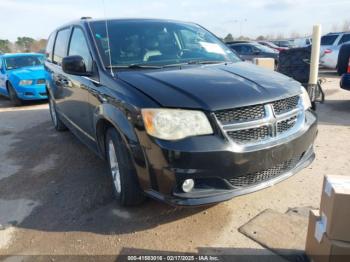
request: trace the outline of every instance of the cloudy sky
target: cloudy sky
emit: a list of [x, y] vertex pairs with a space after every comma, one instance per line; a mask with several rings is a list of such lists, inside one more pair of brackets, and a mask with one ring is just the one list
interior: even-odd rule
[[313, 24], [320, 23], [323, 27], [323, 32], [331, 31], [336, 27], [341, 28], [345, 20], [349, 20], [350, 0], [0, 0], [0, 39], [14, 40], [19, 36], [30, 36], [34, 38], [46, 38], [54, 28], [71, 20], [75, 20], [83, 16], [91, 16], [95, 18], [108, 17], [144, 17], [165, 18], [197, 22], [221, 37], [230, 32], [236, 36], [241, 33], [251, 37], [269, 34], [278, 34], [282, 33], [287, 36], [294, 32], [304, 35], [311, 32]]

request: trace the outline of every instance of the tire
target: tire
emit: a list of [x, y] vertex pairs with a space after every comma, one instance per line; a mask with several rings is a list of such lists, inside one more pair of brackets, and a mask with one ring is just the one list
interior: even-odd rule
[[338, 56], [337, 70], [339, 76], [347, 72], [348, 62], [349, 64], [350, 52], [350, 44], [343, 44], [340, 48]]
[[18, 98], [18, 96], [16, 92], [11, 83], [8, 83], [8, 89], [9, 97], [14, 106], [21, 106], [22, 104], [22, 100]]
[[49, 107], [51, 119], [54, 126], [56, 130], [60, 132], [68, 130], [67, 129], [67, 128], [61, 120], [58, 114], [57, 113], [56, 109], [56, 105], [53, 99], [49, 96]]
[[113, 191], [115, 199], [117, 199], [122, 206], [133, 206], [141, 204], [143, 202], [144, 198], [143, 192], [140, 188], [137, 177], [136, 172], [129, 153], [125, 144], [118, 133], [114, 128], [108, 128], [105, 136], [106, 154], [109, 167], [109, 173], [112, 185], [113, 185]]

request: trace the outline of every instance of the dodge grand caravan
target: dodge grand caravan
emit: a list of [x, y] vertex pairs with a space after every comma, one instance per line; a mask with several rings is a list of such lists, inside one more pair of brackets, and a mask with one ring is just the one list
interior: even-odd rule
[[215, 36], [197, 24], [165, 20], [143, 19], [129, 19], [95, 20], [86, 18], [63, 26], [54, 31], [49, 38], [45, 65], [47, 72], [47, 84], [51, 117], [55, 127], [59, 132], [68, 129], [100, 156], [107, 160], [116, 199], [125, 206], [138, 204], [147, 196], [177, 205], [203, 205], [222, 201], [271, 186], [291, 176], [311, 163], [314, 158], [313, 144], [317, 133], [317, 117], [310, 107], [310, 99], [301, 84], [283, 75], [243, 62]]

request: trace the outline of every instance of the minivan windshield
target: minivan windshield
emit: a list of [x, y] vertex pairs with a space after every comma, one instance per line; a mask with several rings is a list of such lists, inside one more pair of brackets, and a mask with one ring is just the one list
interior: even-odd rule
[[39, 66], [43, 64], [43, 60], [44, 60], [42, 56], [34, 55], [26, 55], [22, 56], [5, 57], [6, 68], [7, 69], [9, 70], [24, 67]]
[[[132, 67], [136, 65], [147, 66], [168, 66], [186, 63], [210, 63], [233, 62], [241, 61], [228, 47], [212, 34], [199, 26], [194, 24], [165, 21], [147, 20], [111, 20], [107, 21], [96, 21], [90, 23], [90, 27], [100, 54], [105, 66], [114, 68], [123, 67]], [[106, 40], [109, 35], [109, 42]], [[108, 34], [106, 29], [108, 27]]]

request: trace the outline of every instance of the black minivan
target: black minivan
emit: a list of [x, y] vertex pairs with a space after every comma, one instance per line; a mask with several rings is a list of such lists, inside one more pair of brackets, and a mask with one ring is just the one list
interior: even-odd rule
[[310, 99], [301, 84], [283, 75], [243, 62], [218, 38], [197, 24], [166, 20], [146, 19], [125, 19], [97, 20], [85, 18], [60, 27], [51, 34], [48, 42], [46, 67], [50, 112], [54, 126], [59, 132], [68, 129], [100, 156], [108, 161], [115, 195], [123, 206], [139, 204], [147, 196], [178, 205], [200, 205], [218, 202], [268, 187], [289, 177], [311, 163], [314, 158], [313, 144], [317, 133], [317, 117], [310, 107]]

